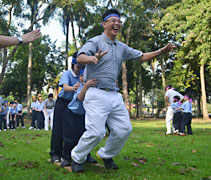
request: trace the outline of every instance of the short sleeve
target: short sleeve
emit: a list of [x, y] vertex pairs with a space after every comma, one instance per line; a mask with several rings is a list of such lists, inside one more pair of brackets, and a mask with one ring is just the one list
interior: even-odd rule
[[69, 82], [68, 71], [66, 71], [62, 74], [59, 84], [60, 87], [63, 87], [63, 84], [69, 84]]
[[92, 39], [91, 39], [87, 41], [81, 48], [78, 53], [78, 57], [80, 54], [85, 54], [89, 56], [94, 56], [96, 53], [98, 49], [97, 50], [97, 46], [94, 40]]
[[124, 61], [126, 61], [132, 59], [139, 59], [143, 54], [143, 52], [132, 48], [126, 45], [125, 44], [124, 51]]

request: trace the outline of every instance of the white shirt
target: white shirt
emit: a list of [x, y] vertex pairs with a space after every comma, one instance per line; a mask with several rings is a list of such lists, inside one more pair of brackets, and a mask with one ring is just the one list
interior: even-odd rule
[[181, 100], [185, 97], [178, 92], [172, 89], [171, 89], [167, 90], [167, 91], [165, 95], [167, 98], [168, 96], [169, 103], [172, 104], [174, 102], [173, 99], [174, 96], [179, 96], [180, 97], [180, 101]]

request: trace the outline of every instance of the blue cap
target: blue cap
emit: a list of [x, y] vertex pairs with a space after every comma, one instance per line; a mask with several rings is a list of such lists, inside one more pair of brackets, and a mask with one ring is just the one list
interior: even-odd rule
[[8, 103], [7, 99], [6, 101], [5, 99], [4, 103]]
[[72, 64], [77, 64], [77, 62], [76, 58], [73, 57], [72, 60]]
[[80, 77], [84, 72], [84, 69], [81, 69], [79, 73]]

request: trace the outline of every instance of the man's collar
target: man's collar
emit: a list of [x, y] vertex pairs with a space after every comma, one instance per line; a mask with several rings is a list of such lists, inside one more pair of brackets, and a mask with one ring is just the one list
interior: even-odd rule
[[117, 40], [113, 41], [109, 38], [103, 33], [102, 34], [102, 35], [104, 39], [108, 44], [112, 44], [117, 45]]

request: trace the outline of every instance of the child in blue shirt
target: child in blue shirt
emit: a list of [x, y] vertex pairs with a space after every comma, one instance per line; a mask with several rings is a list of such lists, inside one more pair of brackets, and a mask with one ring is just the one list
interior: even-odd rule
[[17, 103], [15, 102], [11, 102], [12, 106], [10, 107], [9, 114], [9, 126], [10, 130], [15, 130], [15, 125], [17, 110]]
[[[64, 150], [63, 157], [64, 159], [61, 165], [62, 167], [71, 165], [70, 159], [71, 157], [71, 151], [77, 144], [82, 134], [84, 133], [85, 129], [85, 111], [83, 105], [83, 100], [86, 92], [88, 88], [92, 86], [92, 87], [97, 85], [97, 80], [95, 79], [91, 79], [85, 83], [83, 81], [83, 70], [81, 70], [80, 73], [80, 82], [81, 80], [80, 86], [74, 94], [72, 101], [69, 103], [64, 113], [64, 134], [63, 132], [64, 138]], [[88, 154], [86, 162], [91, 163], [96, 163], [96, 160], [92, 158], [90, 154]]]
[[37, 130], [43, 129], [44, 127], [44, 104], [42, 100], [42, 97], [38, 97], [38, 101], [36, 103], [35, 108], [37, 120]]
[[72, 100], [74, 92], [75, 92], [80, 85], [79, 74], [80, 68], [81, 70], [82, 65], [77, 64], [76, 60], [77, 54], [76, 52], [73, 56], [72, 65], [72, 66], [71, 70], [68, 70], [63, 73], [60, 80], [59, 85], [62, 88], [59, 94], [55, 104], [53, 122], [53, 126], [51, 140], [51, 149], [50, 154], [52, 163], [57, 162], [61, 162], [61, 158], [63, 151], [63, 143], [64, 145], [63, 136], [63, 123], [64, 117], [63, 119], [65, 109], [67, 108], [68, 103]]
[[181, 108], [183, 112], [182, 116], [182, 120], [180, 130], [180, 136], [185, 136], [185, 126], [187, 126], [187, 131], [188, 135], [192, 135], [191, 120], [192, 122], [192, 102], [191, 104], [192, 100], [186, 95], [184, 97], [184, 101], [186, 101], [182, 104]]
[[173, 135], [178, 135], [180, 131], [178, 130], [180, 130], [180, 126], [182, 118], [182, 114], [180, 109], [177, 109], [181, 107], [180, 97], [178, 96], [174, 96], [173, 99], [174, 103], [171, 104], [171, 108], [172, 108], [174, 112], [173, 119], [173, 125], [174, 129], [175, 129], [173, 133], [175, 134]]
[[16, 120], [17, 128], [19, 128], [19, 121], [20, 119], [22, 128], [25, 128], [24, 123], [23, 114], [23, 110], [22, 112], [23, 108], [22, 104], [18, 103], [18, 100], [17, 102], [17, 111]]
[[5, 125], [3, 127], [5, 132], [7, 129], [6, 117], [8, 112], [7, 101], [5, 101], [1, 104], [3, 105], [0, 107], [0, 132], [2, 129], [2, 125]]

